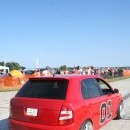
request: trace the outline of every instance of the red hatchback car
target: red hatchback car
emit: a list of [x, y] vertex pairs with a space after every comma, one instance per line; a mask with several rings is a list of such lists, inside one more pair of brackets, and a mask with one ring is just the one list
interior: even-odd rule
[[44, 77], [33, 78], [29, 79], [18, 92], [15, 97], [11, 99], [10, 103], [9, 130], [98, 130], [104, 125], [111, 120], [115, 118], [123, 118], [124, 114], [123, 100], [121, 94], [119, 94], [118, 89], [113, 89], [106, 81], [101, 78], [96, 76], [78, 75], [68, 75], [64, 76]]

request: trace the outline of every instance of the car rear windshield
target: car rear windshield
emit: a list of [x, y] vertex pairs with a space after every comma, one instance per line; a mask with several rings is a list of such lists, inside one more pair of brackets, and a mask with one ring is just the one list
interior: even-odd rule
[[36, 98], [52, 99], [64, 99], [66, 98], [66, 94], [68, 86], [68, 80], [29, 80], [19, 91], [16, 95], [16, 97], [21, 97]]

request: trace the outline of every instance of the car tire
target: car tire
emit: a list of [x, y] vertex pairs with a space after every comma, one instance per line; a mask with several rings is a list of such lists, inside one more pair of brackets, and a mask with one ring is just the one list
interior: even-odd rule
[[123, 101], [122, 101], [119, 106], [116, 119], [123, 119], [125, 115], [125, 113]]
[[91, 121], [90, 120], [86, 120], [82, 125], [80, 129], [81, 130], [93, 130], [93, 126]]

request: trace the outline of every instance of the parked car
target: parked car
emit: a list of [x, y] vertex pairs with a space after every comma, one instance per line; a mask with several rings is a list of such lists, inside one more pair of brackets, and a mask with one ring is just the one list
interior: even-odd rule
[[121, 119], [124, 115], [124, 111], [123, 100], [121, 95], [118, 89], [113, 89], [105, 80], [101, 78], [96, 76], [78, 75], [59, 75], [61, 76], [46, 77], [42, 77], [30, 78], [17, 93], [14, 98], [11, 99], [10, 103], [9, 130], [97, 130], [107, 123], [111, 120], [115, 118]]

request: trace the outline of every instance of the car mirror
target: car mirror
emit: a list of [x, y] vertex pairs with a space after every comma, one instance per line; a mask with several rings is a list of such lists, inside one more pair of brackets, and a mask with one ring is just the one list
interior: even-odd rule
[[114, 90], [114, 93], [119, 93], [119, 91], [116, 87]]

